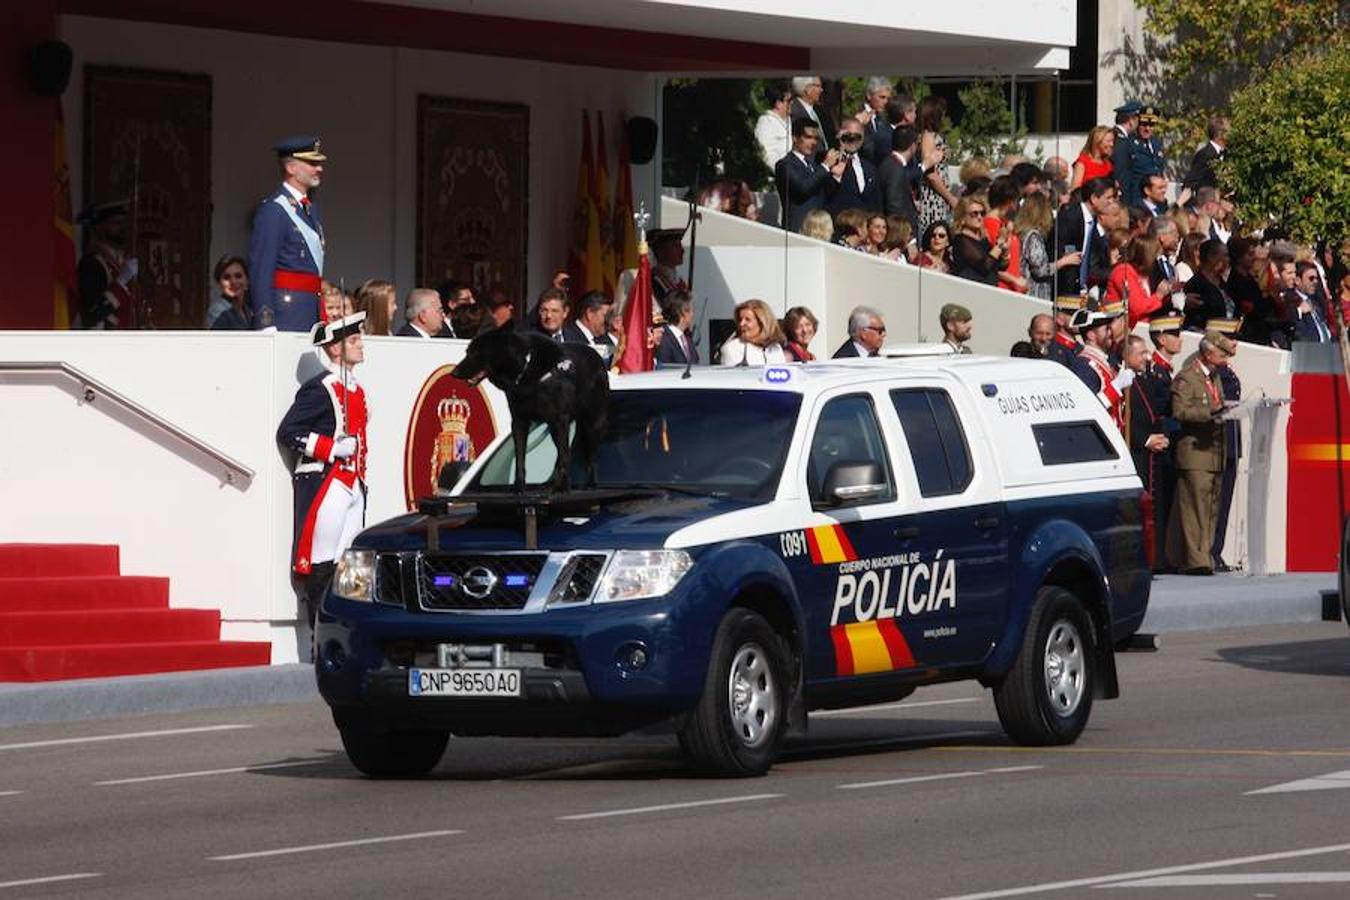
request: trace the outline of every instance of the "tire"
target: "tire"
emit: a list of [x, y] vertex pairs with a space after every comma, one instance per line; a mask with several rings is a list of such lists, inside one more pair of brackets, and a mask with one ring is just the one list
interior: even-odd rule
[[346, 754], [353, 765], [365, 775], [377, 779], [417, 778], [424, 776], [436, 766], [444, 754], [450, 734], [445, 730], [396, 730], [352, 714], [334, 715]]
[[775, 761], [787, 723], [792, 683], [789, 675], [788, 652], [783, 640], [760, 615], [744, 609], [731, 609], [723, 619], [716, 634], [702, 696], [678, 734], [681, 746], [694, 767], [706, 773], [721, 777], [763, 776]]
[[1338, 564], [1338, 590], [1343, 619], [1350, 626], [1350, 516], [1342, 523], [1341, 543]]
[[1010, 672], [993, 691], [999, 719], [1006, 733], [1019, 744], [1037, 746], [1061, 745], [1073, 743], [1084, 729], [1090, 715], [1097, 678], [1095, 635], [1090, 617], [1076, 596], [1061, 587], [1045, 586], [1039, 590], [1017, 658]]

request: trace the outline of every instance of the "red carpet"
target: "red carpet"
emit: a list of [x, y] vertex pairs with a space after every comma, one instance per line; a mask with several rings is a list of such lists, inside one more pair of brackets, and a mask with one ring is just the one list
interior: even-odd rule
[[168, 578], [120, 575], [119, 550], [116, 546], [82, 545], [0, 544], [0, 681], [30, 682], [270, 664], [270, 644], [263, 642], [221, 642], [218, 610], [168, 608], [169, 584]]

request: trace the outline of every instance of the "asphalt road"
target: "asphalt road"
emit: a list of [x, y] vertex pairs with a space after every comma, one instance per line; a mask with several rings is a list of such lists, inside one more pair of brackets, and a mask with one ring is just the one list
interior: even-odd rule
[[305, 704], [0, 729], [0, 896], [585, 898], [614, 897], [1084, 897], [1346, 897], [1350, 890], [1350, 632], [1341, 624], [1325, 623], [1167, 636], [1162, 652], [1121, 656], [1122, 700], [1097, 703], [1088, 731], [1073, 748], [1023, 749], [1003, 738], [989, 697], [972, 683], [923, 689], [900, 705], [813, 716], [811, 731], [766, 778], [733, 781], [692, 778], [683, 771], [673, 738], [547, 741], [481, 739], [454, 741], [442, 764], [426, 782], [372, 782], [347, 764], [324, 706]]

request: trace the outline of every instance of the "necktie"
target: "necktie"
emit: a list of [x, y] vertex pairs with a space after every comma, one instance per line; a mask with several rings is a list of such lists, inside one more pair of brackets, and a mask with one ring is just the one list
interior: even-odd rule
[[684, 332], [680, 332], [680, 337], [681, 345], [687, 361], [692, 361], [692, 356], [688, 337]]
[[1090, 268], [1090, 260], [1091, 246], [1096, 234], [1096, 218], [1089, 220], [1086, 236], [1082, 250], [1082, 258], [1080, 264], [1080, 290], [1086, 290], [1088, 286], [1088, 276]]
[[554, 333], [553, 336], [554, 341], [558, 343], [563, 343], [563, 336], [561, 330], [558, 331]]

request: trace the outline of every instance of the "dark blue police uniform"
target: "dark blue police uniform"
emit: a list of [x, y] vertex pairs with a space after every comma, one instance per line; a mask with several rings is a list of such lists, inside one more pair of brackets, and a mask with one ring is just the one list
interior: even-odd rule
[[[256, 328], [274, 327], [279, 330], [308, 332], [324, 316], [320, 290], [324, 258], [324, 236], [317, 206], [306, 197], [300, 199], [284, 185], [278, 191], [263, 200], [255, 214], [249, 253], [249, 269], [252, 324]], [[282, 159], [293, 158], [312, 163], [321, 163], [327, 159], [320, 151], [318, 138], [303, 137], [284, 140], [274, 148]]]

